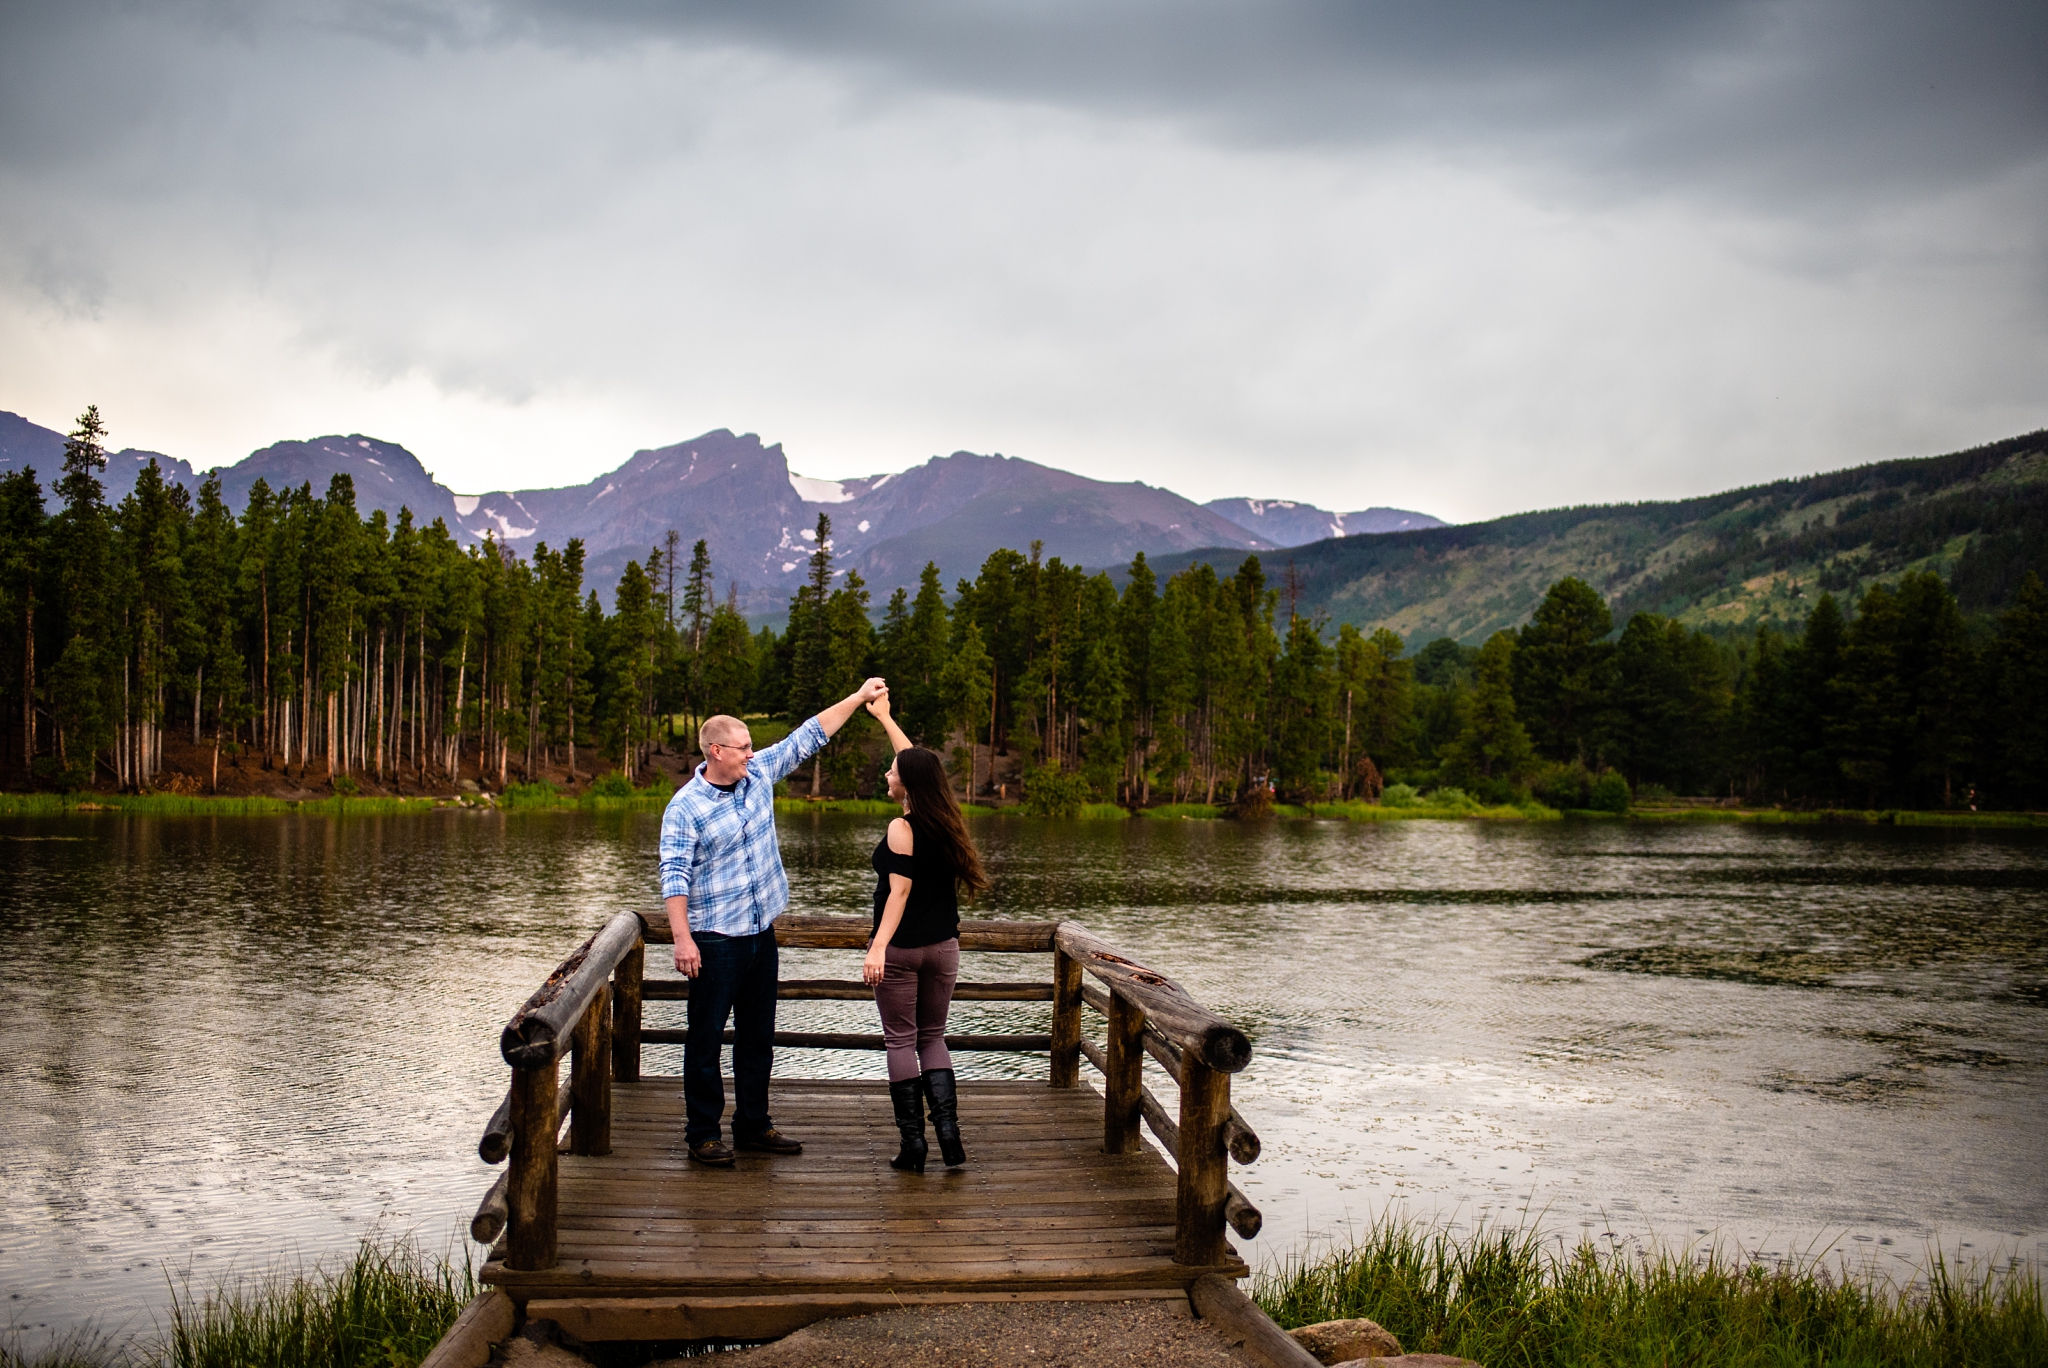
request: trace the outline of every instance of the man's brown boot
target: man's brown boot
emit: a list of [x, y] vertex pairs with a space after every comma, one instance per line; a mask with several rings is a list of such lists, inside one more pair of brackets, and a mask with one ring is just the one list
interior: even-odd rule
[[797, 1155], [802, 1153], [802, 1144], [785, 1136], [776, 1129], [772, 1128], [756, 1136], [744, 1137], [735, 1136], [735, 1147], [742, 1150], [759, 1151], [782, 1155]]
[[689, 1145], [687, 1148], [690, 1159], [696, 1162], [711, 1166], [730, 1167], [736, 1162], [733, 1150], [716, 1138]]

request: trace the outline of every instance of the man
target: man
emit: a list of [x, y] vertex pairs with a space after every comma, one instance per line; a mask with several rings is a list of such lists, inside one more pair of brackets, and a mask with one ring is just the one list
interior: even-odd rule
[[735, 1027], [733, 1139], [737, 1148], [794, 1155], [803, 1147], [774, 1128], [767, 1108], [779, 967], [773, 922], [789, 905], [789, 885], [779, 851], [773, 808], [774, 785], [820, 750], [861, 705], [888, 692], [882, 678], [871, 678], [849, 697], [805, 722], [783, 740], [756, 754], [746, 724], [723, 714], [704, 720], [699, 735], [706, 759], [666, 806], [659, 845], [659, 873], [679, 971], [691, 980], [685, 1049], [686, 1148], [693, 1161], [731, 1167], [736, 1158], [720, 1137], [725, 1100], [720, 1068], [721, 1040], [729, 1014]]

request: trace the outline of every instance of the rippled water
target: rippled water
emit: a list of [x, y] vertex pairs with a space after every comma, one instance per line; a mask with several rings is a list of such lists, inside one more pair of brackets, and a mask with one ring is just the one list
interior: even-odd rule
[[[1835, 1247], [1913, 1262], [1934, 1242], [1969, 1256], [2048, 1255], [2048, 842], [2031, 833], [1567, 825], [1142, 822], [1049, 824], [990, 819], [976, 828], [997, 878], [992, 915], [1079, 917], [1248, 1029], [1256, 1056], [1234, 1091], [1266, 1150], [1237, 1180], [1267, 1214], [1254, 1265], [1394, 1205], [1466, 1222], [1530, 1212], [1564, 1234], [1731, 1242], [1772, 1254]], [[147, 1327], [167, 1302], [166, 1281], [336, 1250], [374, 1227], [452, 1243], [492, 1173], [473, 1157], [478, 1129], [505, 1086], [496, 1029], [566, 951], [616, 909], [652, 906], [653, 814], [441, 814], [385, 818], [77, 818], [0, 822], [0, 981], [11, 1026], [0, 1061], [0, 1293], [12, 1325]], [[864, 910], [879, 820], [818, 815], [783, 823], [798, 911]], [[880, 1056], [783, 1051], [778, 1073], [883, 1076]], [[786, 1003], [784, 1026], [874, 1030], [866, 1003]], [[1043, 1029], [1043, 1005], [962, 1004], [961, 1028]], [[786, 952], [788, 975], [854, 977], [852, 952]], [[972, 977], [1037, 977], [1044, 960], [969, 956]], [[1042, 1077], [1042, 1059], [962, 1056], [963, 1071]], [[679, 1051], [650, 1048], [651, 1069], [679, 1068]]]

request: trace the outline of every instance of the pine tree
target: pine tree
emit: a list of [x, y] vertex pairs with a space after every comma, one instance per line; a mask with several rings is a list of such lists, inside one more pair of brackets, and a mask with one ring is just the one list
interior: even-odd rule
[[1533, 743], [1541, 754], [1556, 761], [1597, 760], [1606, 741], [1611, 694], [1613, 646], [1604, 640], [1614, 625], [1609, 607], [1592, 587], [1574, 576], [1553, 584], [1518, 637], [1513, 655], [1515, 702]]
[[1154, 744], [1156, 702], [1152, 677], [1152, 649], [1158, 613], [1157, 579], [1143, 552], [1136, 553], [1130, 566], [1119, 606], [1117, 626], [1126, 676], [1125, 685], [1129, 715], [1129, 746], [1126, 777], [1136, 801], [1147, 804], [1150, 797], [1150, 768], [1147, 761]]
[[[873, 631], [868, 614], [870, 595], [857, 571], [848, 570], [841, 587], [830, 595], [823, 615], [826, 625], [828, 646], [823, 695], [828, 704], [854, 692], [869, 675], [874, 649]], [[865, 711], [857, 711], [821, 753], [833, 784], [851, 788], [863, 757], [860, 742], [873, 725]]]
[[2023, 578], [2011, 606], [2000, 619], [1996, 639], [1990, 654], [1991, 672], [1987, 735], [1979, 753], [1995, 758], [1985, 767], [1994, 775], [1999, 798], [2005, 803], [2036, 809], [2048, 807], [2048, 679], [2048, 591], [2039, 575], [2030, 570]]
[[3, 668], [12, 670], [12, 693], [20, 706], [7, 708], [10, 722], [20, 722], [13, 753], [25, 774], [32, 775], [39, 748], [36, 701], [39, 684], [37, 651], [38, 617], [48, 519], [40, 487], [33, 468], [0, 473], [0, 610], [5, 624]]
[[[830, 517], [820, 511], [813, 535], [815, 543], [805, 582], [791, 599], [785, 636], [790, 647], [788, 712], [793, 723], [806, 719], [827, 706], [832, 666], [832, 624], [827, 610], [833, 580]], [[823, 797], [823, 752], [814, 757], [811, 781], [811, 797]]]
[[715, 606], [713, 599], [713, 579], [707, 540], [699, 539], [693, 546], [683, 597], [684, 620], [688, 630], [686, 654], [688, 665], [684, 696], [690, 731], [685, 740], [686, 749], [697, 749], [696, 730], [703, 717], [717, 712], [706, 703], [707, 680], [704, 656], [707, 634]]
[[50, 544], [58, 575], [55, 597], [57, 640], [63, 642], [49, 681], [51, 711], [56, 725], [55, 744], [64, 783], [75, 787], [91, 781], [95, 753], [113, 741], [118, 697], [113, 681], [118, 672], [120, 612], [113, 599], [112, 526], [99, 476], [107, 461], [103, 441], [106, 431], [95, 406], [90, 406], [68, 438], [57, 492], [66, 505], [53, 521]]
[[1496, 631], [1482, 647], [1476, 660], [1473, 687], [1464, 699], [1463, 726], [1446, 765], [1455, 776], [1486, 781], [1494, 800], [1501, 798], [1500, 788], [1521, 778], [1533, 758], [1532, 744], [1518, 717], [1513, 684], [1513, 659], [1518, 647], [1513, 633]]
[[[923, 744], [942, 744], [952, 722], [941, 696], [941, 677], [948, 664], [951, 623], [936, 563], [928, 561], [920, 574], [919, 587], [904, 627], [898, 665], [910, 704], [908, 720], [901, 723], [909, 735]], [[898, 679], [889, 677], [893, 704]]]
[[[971, 800], [976, 791], [976, 730], [988, 721], [994, 664], [982, 640], [979, 624], [971, 618], [960, 619], [955, 641], [951, 647], [938, 686], [943, 729], [959, 728], [963, 736], [967, 763], [967, 794]], [[991, 751], [991, 782], [993, 758]]]

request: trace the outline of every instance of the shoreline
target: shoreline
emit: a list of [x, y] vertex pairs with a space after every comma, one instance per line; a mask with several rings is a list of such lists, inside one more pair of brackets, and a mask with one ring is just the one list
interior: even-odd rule
[[[1558, 810], [1534, 803], [1516, 806], [1381, 806], [1358, 803], [1278, 804], [1257, 817], [1240, 817], [1220, 805], [1167, 804], [1135, 809], [1095, 802], [1065, 817], [1031, 817], [1018, 805], [994, 806], [966, 801], [960, 805], [968, 816], [1048, 821], [1388, 821], [1617, 822], [1657, 825], [1732, 823], [1762, 825], [1894, 826], [2048, 830], [2048, 813], [1881, 809], [1679, 808], [1639, 807], [1625, 813], [1572, 809]], [[541, 785], [513, 785], [506, 792], [411, 796], [343, 795], [296, 798], [250, 795], [0, 793], [0, 818], [115, 814], [167, 816], [383, 816], [435, 812], [660, 811], [672, 791], [649, 789], [620, 794], [537, 792]], [[776, 797], [776, 812], [787, 815], [814, 813], [889, 815], [898, 808], [886, 799]]]

